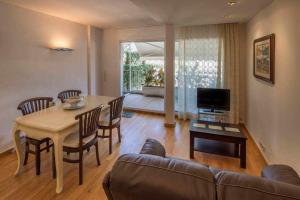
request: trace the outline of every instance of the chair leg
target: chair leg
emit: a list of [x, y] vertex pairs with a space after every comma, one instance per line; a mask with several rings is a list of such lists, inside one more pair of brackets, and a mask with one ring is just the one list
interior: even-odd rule
[[82, 185], [83, 181], [83, 152], [84, 151], [80, 150], [79, 155], [79, 185]]
[[118, 138], [120, 144], [121, 142], [121, 132], [120, 127], [121, 126], [117, 127], [118, 133]]
[[50, 144], [49, 146], [49, 140], [47, 140], [46, 143], [47, 148], [47, 152], [49, 152], [50, 148], [49, 149]]
[[105, 129], [103, 129], [102, 137], [103, 136], [104, 138], [105, 134]]
[[54, 144], [52, 147], [52, 171], [53, 179], [56, 179], [56, 172], [55, 157], [55, 153]]
[[112, 129], [110, 129], [109, 132], [109, 154], [113, 153], [112, 152]]
[[24, 165], [26, 165], [28, 161], [29, 151], [29, 144], [30, 143], [26, 142], [26, 146], [25, 153]]
[[96, 156], [98, 167], [101, 163], [100, 162], [99, 153], [98, 142], [96, 142], [95, 147], [96, 152]]
[[40, 175], [40, 161], [41, 163], [40, 155], [41, 151], [40, 153], [40, 144], [36, 144], [38, 145], [35, 145], [35, 152], [36, 162], [35, 160], [36, 164], [36, 175]]

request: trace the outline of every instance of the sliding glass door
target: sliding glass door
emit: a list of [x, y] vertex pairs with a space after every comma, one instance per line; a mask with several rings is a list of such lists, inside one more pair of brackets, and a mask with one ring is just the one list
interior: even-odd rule
[[159, 41], [157, 42], [121, 42], [121, 57], [122, 79], [121, 83], [122, 89], [123, 94], [126, 94], [126, 98], [125, 100], [124, 107], [129, 109], [146, 111], [157, 112], [164, 112], [164, 42]]

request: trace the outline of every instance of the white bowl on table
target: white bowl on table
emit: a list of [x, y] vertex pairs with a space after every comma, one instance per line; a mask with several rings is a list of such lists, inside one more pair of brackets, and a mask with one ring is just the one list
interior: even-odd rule
[[68, 103], [72, 105], [77, 104], [81, 101], [81, 100], [80, 96], [75, 96], [71, 97], [65, 100], [65, 103]]
[[85, 106], [85, 102], [84, 102], [82, 97], [78, 96], [75, 96], [71, 97], [65, 100], [65, 102], [63, 106], [64, 109], [67, 110], [73, 110], [81, 108]]

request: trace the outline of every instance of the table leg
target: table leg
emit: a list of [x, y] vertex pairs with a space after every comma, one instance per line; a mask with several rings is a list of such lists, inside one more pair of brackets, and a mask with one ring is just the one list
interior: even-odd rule
[[241, 146], [240, 155], [240, 167], [242, 168], [246, 168], [246, 141], [244, 141], [242, 142], [240, 148]]
[[239, 151], [240, 153], [239, 145], [240, 147], [239, 143], [235, 143], [234, 146], [235, 144], [234, 149], [234, 153], [235, 157], [239, 157]]
[[194, 137], [191, 133], [190, 135], [190, 158], [193, 159], [194, 157]]
[[53, 138], [52, 138], [54, 145], [55, 152], [55, 157], [56, 175], [56, 179], [57, 183], [56, 188], [56, 193], [61, 193], [63, 189], [63, 146], [62, 141], [63, 143], [63, 139], [61, 136], [57, 136], [57, 135]]
[[25, 155], [25, 143], [26, 142], [22, 143], [22, 139], [20, 135], [20, 131], [18, 130], [16, 124], [13, 130], [13, 138], [15, 146], [15, 148], [18, 160], [18, 164], [17, 168], [15, 172], [15, 175], [19, 175], [22, 174], [23, 170], [23, 166]]

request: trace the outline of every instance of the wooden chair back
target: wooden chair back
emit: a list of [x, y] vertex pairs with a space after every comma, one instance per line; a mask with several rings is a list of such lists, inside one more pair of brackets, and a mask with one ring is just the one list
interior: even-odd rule
[[110, 107], [110, 126], [112, 125], [113, 121], [114, 120], [119, 118], [121, 120], [123, 105], [123, 103], [125, 96], [120, 96], [122, 97], [119, 97], [113, 100], [108, 103]]
[[80, 90], [67, 90], [60, 92], [58, 95], [58, 99], [60, 99], [62, 103], [65, 103], [65, 99], [67, 99], [74, 96], [78, 96], [82, 93], [81, 92]]
[[28, 99], [22, 102], [18, 105], [17, 109], [21, 111], [23, 115], [27, 115], [50, 107], [53, 102], [53, 98], [51, 97], [36, 97], [34, 98]]
[[104, 106], [100, 106], [98, 107], [93, 109], [86, 112], [80, 114], [75, 117], [76, 120], [79, 120], [79, 146], [81, 147], [83, 143], [83, 139], [92, 135], [95, 134], [95, 137], [97, 137], [98, 125], [100, 114], [103, 107]]

